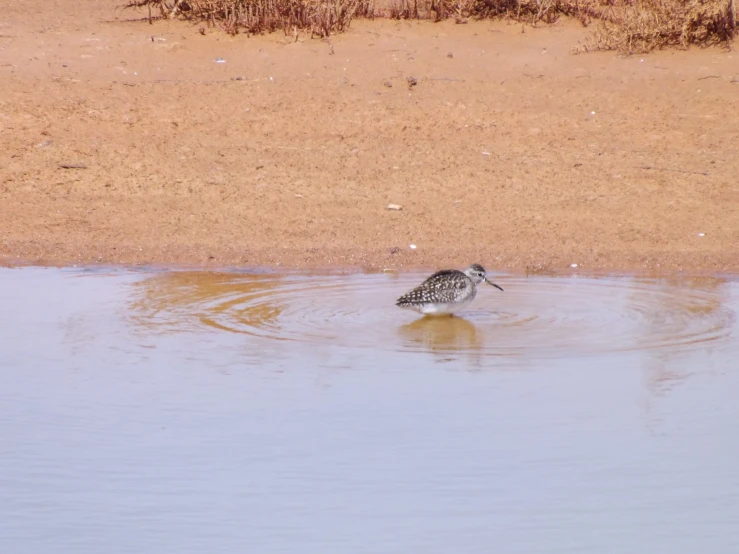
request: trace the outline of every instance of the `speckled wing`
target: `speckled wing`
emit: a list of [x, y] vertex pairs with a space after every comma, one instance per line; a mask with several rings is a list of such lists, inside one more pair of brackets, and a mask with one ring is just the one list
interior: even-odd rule
[[398, 298], [396, 305], [400, 307], [417, 305], [431, 303], [453, 303], [466, 296], [470, 293], [469, 289], [473, 286], [471, 280], [463, 273], [457, 270], [443, 270], [433, 274], [420, 285]]

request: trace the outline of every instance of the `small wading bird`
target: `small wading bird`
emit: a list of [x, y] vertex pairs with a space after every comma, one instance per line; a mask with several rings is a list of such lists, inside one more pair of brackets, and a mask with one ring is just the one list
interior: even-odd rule
[[450, 315], [467, 307], [474, 299], [477, 291], [476, 286], [484, 281], [502, 291], [501, 287], [488, 280], [485, 269], [480, 264], [473, 264], [463, 271], [455, 270], [442, 270], [435, 273], [428, 278], [420, 285], [398, 298], [396, 305], [402, 308], [413, 310], [425, 315]]

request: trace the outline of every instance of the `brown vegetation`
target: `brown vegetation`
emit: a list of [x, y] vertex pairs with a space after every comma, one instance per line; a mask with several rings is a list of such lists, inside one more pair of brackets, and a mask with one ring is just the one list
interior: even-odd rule
[[309, 31], [314, 36], [325, 37], [332, 33], [344, 31], [354, 17], [371, 17], [373, 13], [372, 0], [331, 0], [327, 1], [315, 0], [131, 0], [125, 7], [147, 7], [149, 11], [149, 18], [152, 19], [152, 9], [158, 10], [161, 18], [179, 17], [190, 20], [201, 20], [230, 34], [236, 34], [242, 31], [253, 34], [282, 30], [286, 34], [296, 34], [298, 30]]
[[528, 24], [553, 23], [563, 16], [577, 18], [585, 27], [595, 21], [594, 30], [588, 41], [575, 49], [580, 52], [595, 50], [616, 50], [628, 53], [644, 52], [665, 47], [687, 47], [693, 44], [705, 46], [730, 43], [736, 30], [736, 12], [734, 0], [392, 0], [382, 9], [371, 0], [130, 0], [126, 8], [147, 8], [152, 19], [152, 10], [157, 10], [161, 18], [179, 17], [194, 21], [203, 21], [232, 35], [242, 31], [253, 34], [280, 30], [297, 37], [298, 31], [307, 31], [313, 36], [326, 37], [333, 33], [345, 31], [354, 17], [388, 17], [398, 19], [432, 19], [436, 21], [452, 18], [458, 23], [465, 23], [470, 19], [504, 18]]
[[685, 48], [691, 45], [709, 46], [723, 44], [727, 46], [732, 39], [736, 30], [736, 18], [734, 0], [637, 0], [633, 2], [625, 2], [607, 8], [601, 8], [600, 16], [594, 16], [599, 20], [589, 40], [577, 49], [581, 51], [596, 50], [616, 50], [629, 53], [644, 52], [667, 47], [680, 47]]

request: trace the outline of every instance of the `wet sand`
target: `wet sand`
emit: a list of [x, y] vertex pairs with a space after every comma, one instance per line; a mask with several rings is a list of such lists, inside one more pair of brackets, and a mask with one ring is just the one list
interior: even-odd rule
[[[212, 265], [357, 266], [372, 268], [461, 266], [475, 260], [495, 269], [547, 271], [590, 270], [739, 271], [739, 160], [735, 154], [739, 130], [739, 56], [714, 48], [624, 58], [612, 53], [573, 56], [569, 51], [588, 31], [569, 22], [538, 30], [502, 23], [356, 22], [350, 32], [326, 42], [304, 38], [227, 36], [183, 23], [127, 21], [144, 13], [116, 11], [105, 2], [74, 0], [39, 10], [34, 2], [19, 0], [0, 13], [0, 259], [5, 263], [151, 263]], [[402, 205], [400, 212], [386, 209], [389, 203]]]

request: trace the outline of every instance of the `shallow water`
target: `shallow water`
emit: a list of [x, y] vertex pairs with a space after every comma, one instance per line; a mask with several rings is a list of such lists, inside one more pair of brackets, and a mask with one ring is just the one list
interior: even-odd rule
[[495, 276], [505, 293], [486, 286], [462, 318], [428, 320], [394, 307], [393, 299], [423, 278], [417, 274], [330, 275], [28, 269], [0, 269], [0, 550], [3, 554], [172, 552], [393, 553], [728, 553], [739, 552], [739, 433], [735, 430], [739, 415], [739, 280], [716, 278], [673, 279]]

